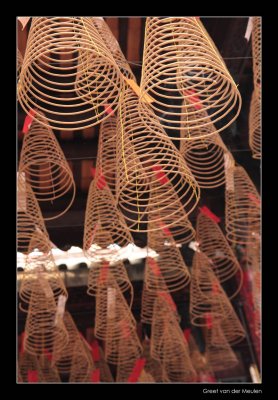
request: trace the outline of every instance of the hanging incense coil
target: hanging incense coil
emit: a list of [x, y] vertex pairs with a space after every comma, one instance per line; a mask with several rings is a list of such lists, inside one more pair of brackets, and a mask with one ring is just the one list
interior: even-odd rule
[[[166, 236], [173, 237], [176, 243], [181, 245], [186, 244], [193, 240], [194, 240], [196, 233], [184, 209], [183, 205], [170, 182], [167, 182], [167, 179], [160, 170], [157, 173], [158, 182], [154, 181], [150, 186], [152, 193], [149, 198], [149, 203], [148, 210], [152, 216], [152, 218], [158, 220], [157, 224]], [[156, 203], [156, 199], [160, 197], [165, 207], [165, 208], [160, 207], [160, 202]], [[165, 196], [165, 193], [168, 188], [171, 193], [169, 197]], [[177, 209], [179, 212], [179, 217], [177, 222]], [[153, 225], [152, 229], [156, 228]], [[148, 229], [150, 229], [149, 225]]]
[[145, 339], [143, 343], [143, 356], [146, 360], [145, 368], [144, 368], [147, 373], [148, 373], [154, 378], [155, 382], [169, 382], [168, 377], [167, 379], [166, 373], [163, 369], [162, 364], [157, 360], [151, 357], [150, 350], [150, 341]]
[[103, 250], [103, 258], [105, 258], [105, 249], [113, 244], [122, 247], [134, 241], [127, 227], [124, 219], [120, 212], [117, 208], [115, 200], [103, 177], [99, 178], [97, 177], [91, 182], [88, 195], [85, 217], [85, 225], [83, 241], [83, 249], [88, 258], [96, 256], [96, 245]]
[[95, 369], [94, 363], [91, 354], [87, 350], [83, 342], [80, 337], [75, 343], [73, 349], [73, 354], [71, 368], [70, 373], [69, 382], [90, 382], [91, 380], [92, 373]]
[[[120, 105], [117, 120], [117, 169], [116, 198], [118, 205], [124, 216], [131, 231], [147, 232], [151, 228], [143, 226], [148, 222], [157, 222], [162, 218], [158, 216], [163, 209], [162, 215], [168, 226], [176, 224], [184, 218], [184, 210], [187, 217], [196, 206], [200, 195], [198, 186], [193, 176], [179, 153], [160, 125], [157, 119], [151, 110], [143, 116], [147, 125], [143, 124], [138, 109], [138, 97], [127, 89], [120, 100]], [[160, 185], [165, 185], [162, 192]], [[159, 190], [156, 189], [159, 184]]]
[[257, 96], [256, 92], [254, 91], [253, 91], [250, 105], [249, 118], [249, 145], [252, 151], [252, 156], [256, 159], [260, 159], [261, 157], [261, 133], [262, 129], [261, 124], [261, 105], [260, 100]]
[[69, 165], [59, 144], [55, 136], [50, 128], [42, 125], [43, 121], [46, 125], [46, 118], [39, 114], [36, 121], [33, 121], [30, 130], [24, 136], [20, 159], [19, 170], [25, 174], [25, 178], [32, 188], [36, 197], [39, 202], [52, 202], [70, 193], [71, 195], [69, 202], [67, 202], [64, 210], [60, 211], [54, 216], [45, 218], [45, 220], [51, 220], [64, 214], [71, 206], [74, 200], [75, 194], [75, 185], [73, 175]]
[[106, 46], [109, 50], [121, 72], [126, 78], [136, 80], [134, 75], [120, 47], [118, 42], [107, 24], [103, 18], [93, 17], [92, 19], [92, 23], [96, 28], [98, 32]]
[[80, 335], [76, 325], [72, 317], [68, 311], [65, 311], [63, 319], [65, 327], [67, 331], [68, 335], [68, 342], [65, 347], [61, 349], [59, 345], [59, 341], [58, 340], [57, 347], [54, 341], [53, 354], [53, 359], [57, 368], [60, 373], [66, 374], [70, 373], [71, 369], [72, 362], [74, 355], [74, 349], [76, 342], [80, 340]]
[[19, 171], [17, 185], [17, 251], [20, 252], [26, 253], [31, 250], [32, 245], [29, 242], [34, 241], [34, 237], [37, 236], [37, 244], [42, 252], [49, 253], [51, 249], [51, 245], [40, 208], [37, 200], [30, 185], [26, 181], [24, 172]]
[[229, 298], [235, 297], [239, 292], [241, 288], [243, 280], [243, 272], [236, 258], [225, 237], [217, 223], [207, 216], [202, 213], [200, 213], [197, 218], [197, 240], [200, 244], [200, 250], [212, 261], [211, 266], [216, 276], [221, 283], [228, 281], [237, 275], [239, 278], [235, 290], [231, 293], [229, 293]]
[[109, 119], [106, 120], [101, 123], [99, 132], [98, 151], [96, 165], [96, 171], [100, 173], [103, 176], [113, 195], [115, 195], [116, 175], [116, 169], [117, 165], [116, 158], [116, 117], [112, 115]]
[[96, 295], [95, 333], [96, 338], [107, 340], [108, 336], [112, 336], [116, 339], [123, 337], [124, 334], [120, 324], [125, 323], [134, 328], [136, 327], [136, 322], [124, 297], [107, 264], [102, 266], [101, 272], [99, 276], [98, 285]]
[[[221, 121], [222, 125], [216, 128], [216, 132], [220, 132], [229, 126], [238, 116], [241, 106], [241, 97], [236, 85], [213, 42], [209, 36], [199, 18], [193, 17], [182, 17], [178, 18], [172, 17], [148, 17], [146, 21], [141, 86], [141, 97], [148, 94], [155, 100], [148, 104], [140, 101], [140, 112], [143, 117], [149, 108], [153, 109], [163, 127], [167, 129], [174, 139], [184, 139], [182, 134], [180, 138], [174, 134], [182, 128], [181, 117], [188, 120], [188, 127], [194, 126], [200, 129], [207, 125]], [[207, 111], [207, 116], [199, 118], [199, 109]]]
[[151, 338], [151, 356], [161, 362], [170, 382], [194, 382], [196, 379], [196, 373], [191, 363], [190, 359], [188, 346], [185, 340], [182, 332], [173, 312], [165, 299], [160, 296], [156, 300]]
[[[181, 134], [185, 135], [187, 134], [193, 140], [185, 140], [181, 142], [180, 147], [181, 154], [183, 155], [188, 166], [191, 170], [197, 182], [201, 188], [209, 189], [221, 186], [225, 183], [224, 154], [228, 151], [220, 136], [216, 133], [216, 129], [213, 124], [204, 127], [195, 129], [192, 127], [190, 131], [181, 130]], [[186, 120], [183, 125], [187, 126]], [[201, 116], [204, 113], [200, 113]], [[203, 137], [200, 138], [201, 134]]]
[[122, 318], [112, 331], [116, 332], [114, 337], [113, 333], [109, 333], [106, 337], [105, 348], [105, 358], [108, 362], [112, 364], [123, 365], [129, 365], [131, 360], [135, 361], [137, 359], [141, 356], [142, 351], [142, 347], [135, 328], [132, 323], [129, 319]]
[[254, 82], [254, 88], [259, 102], [260, 102], [261, 96], [261, 17], [252, 17], [252, 33], [251, 37], [252, 43], [253, 68]]
[[229, 242], [237, 244], [247, 244], [253, 241], [252, 237], [260, 234], [260, 196], [255, 186], [246, 172], [243, 167], [237, 166], [231, 170], [231, 178], [232, 186], [228, 188], [226, 187], [225, 211], [226, 231], [226, 236]]
[[101, 347], [99, 346], [100, 359], [99, 362], [96, 363], [98, 368], [100, 369], [100, 378], [101, 382], [114, 382], [114, 379], [112, 375], [109, 367], [106, 361], [105, 360], [105, 356], [103, 351]]
[[221, 326], [229, 343], [236, 343], [244, 338], [245, 333], [243, 328], [227, 296], [221, 286], [214, 272], [209, 259], [203, 252], [195, 252], [193, 260], [193, 265], [191, 273], [190, 298], [190, 309], [191, 323], [194, 325], [203, 327], [222, 323]]
[[40, 367], [42, 371], [43, 377], [43, 381], [41, 382], [50, 382], [57, 383], [61, 382], [61, 381], [58, 370], [57, 369], [51, 362], [51, 358], [49, 355], [48, 357], [45, 355], [41, 355], [38, 359]]
[[32, 371], [36, 371], [37, 377], [38, 382], [43, 382], [44, 379], [42, 370], [41, 369], [38, 358], [34, 355], [24, 351], [19, 356], [18, 367], [19, 365], [19, 372], [22, 379], [22, 382], [28, 382], [29, 374]]
[[191, 361], [193, 366], [195, 370], [198, 374], [198, 377], [202, 372], [207, 372], [208, 369], [207, 360], [205, 356], [206, 355], [202, 355], [196, 342], [193, 336], [191, 334], [188, 339], [188, 343], [190, 354]]
[[95, 23], [91, 17], [33, 17], [27, 43], [25, 55], [20, 76], [20, 85], [18, 89], [19, 102], [26, 113], [35, 106], [39, 112], [34, 116], [35, 121], [42, 112], [46, 115], [47, 120], [42, 121], [43, 125], [49, 126], [54, 129], [63, 130], [77, 130], [84, 129], [98, 124], [109, 116], [104, 109], [107, 103], [115, 110], [117, 109], [119, 96], [125, 84], [123, 76], [113, 57], [96, 28]]
[[22, 273], [21, 286], [20, 284], [19, 295], [21, 300], [28, 304], [30, 303], [31, 297], [35, 295], [36, 292], [39, 296], [39, 293], [43, 290], [45, 294], [50, 297], [52, 296], [57, 304], [59, 296], [62, 295], [68, 298], [68, 294], [63, 280], [60, 273], [55, 264], [38, 263], [38, 265], [31, 269], [26, 268]]
[[159, 256], [157, 260], [151, 257], [146, 257], [145, 276], [145, 283], [148, 290], [152, 291], [165, 290], [165, 284], [168, 291], [172, 292], [180, 290], [188, 285], [190, 281], [190, 273], [184, 261], [180, 251], [176, 246], [176, 244], [172, 236], [167, 234], [162, 230], [150, 231], [148, 234], [148, 247], [154, 250]]
[[208, 336], [208, 341], [206, 345], [206, 357], [209, 365], [214, 372], [220, 371], [232, 368], [238, 364], [238, 360], [234, 352], [225, 337], [219, 325], [214, 325], [211, 330]]
[[[122, 292], [130, 291], [132, 299], [133, 297], [133, 287], [128, 276], [126, 269], [123, 262], [119, 261], [115, 263], [110, 263], [103, 261], [103, 263], [99, 263], [91, 267], [89, 271], [88, 278], [88, 288], [87, 293], [92, 296], [96, 296], [98, 287], [102, 272], [102, 268], [109, 268], [110, 272], [113, 276]], [[107, 263], [104, 265], [102, 264]]]
[[68, 334], [61, 318], [57, 316], [57, 306], [51, 289], [47, 281], [43, 277], [40, 281], [41, 287], [40, 291], [36, 290], [32, 291], [28, 311], [25, 327], [24, 348], [27, 352], [38, 356], [42, 354], [46, 351], [52, 352], [54, 342], [56, 346], [56, 351], [60, 351], [68, 344]]

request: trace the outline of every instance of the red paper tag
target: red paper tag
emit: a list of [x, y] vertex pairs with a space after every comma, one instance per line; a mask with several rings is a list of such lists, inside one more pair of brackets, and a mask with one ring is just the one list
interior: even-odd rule
[[157, 276], [162, 276], [161, 271], [158, 264], [157, 263], [153, 258], [149, 257], [148, 258], [148, 262], [151, 268], [153, 273]]
[[191, 328], [187, 328], [183, 331], [184, 335], [184, 336], [187, 342], [188, 342], [191, 332]]
[[110, 106], [109, 104], [105, 104], [104, 107], [106, 113], [112, 115], [114, 115], [114, 111]]
[[134, 367], [128, 379], [128, 382], [137, 382], [140, 375], [145, 365], [146, 361], [146, 359], [145, 358], [141, 358], [137, 360], [136, 361]]
[[[100, 174], [100, 176], [99, 176], [96, 184], [98, 189], [102, 189], [107, 185], [104, 175]], [[91, 167], [91, 174], [94, 179], [96, 175], [96, 171], [97, 172], [95, 167]]]
[[166, 225], [161, 222], [158, 224], [160, 225], [162, 230], [167, 236], [171, 236], [171, 232], [168, 227], [164, 226]]
[[102, 175], [101, 174], [97, 181], [97, 187], [98, 189], [102, 189], [107, 185], [106, 182], [105, 177]]
[[96, 382], [94, 383], [100, 382], [100, 369], [98, 369], [94, 370], [91, 374], [91, 382]]
[[107, 280], [108, 274], [109, 262], [107, 261], [103, 261], [100, 272], [99, 279], [99, 284], [104, 284]]
[[166, 292], [158, 292], [158, 294], [166, 300], [166, 301], [170, 306], [173, 311], [176, 311], [176, 305], [173, 300], [170, 294]]
[[97, 340], [95, 340], [91, 343], [92, 355], [94, 362], [98, 362], [100, 360], [100, 356], [99, 347]]
[[28, 382], [38, 382], [38, 371], [36, 370], [28, 370], [28, 376], [27, 378]]
[[168, 183], [169, 181], [169, 180], [166, 175], [163, 171], [161, 167], [162, 166], [157, 165], [153, 165], [155, 166], [152, 166], [152, 170], [156, 172], [156, 175], [157, 179], [162, 185]]
[[30, 110], [25, 119], [23, 128], [22, 130], [23, 134], [26, 134], [29, 130], [33, 120], [33, 118], [36, 112], [34, 109], [30, 109]]
[[201, 101], [196, 93], [196, 91], [192, 89], [187, 89], [189, 90], [184, 90], [183, 93], [186, 96], [190, 96], [186, 98], [190, 103], [194, 105], [195, 109], [199, 110], [203, 108], [202, 107]]
[[48, 360], [51, 361], [52, 359], [52, 355], [49, 351], [48, 349], [44, 349], [44, 353]]
[[250, 193], [248, 195], [249, 199], [251, 199], [256, 205], [260, 206], [261, 202], [259, 198], [258, 198], [254, 195]]
[[218, 223], [222, 220], [212, 212], [208, 207], [204, 206], [199, 208], [200, 212], [201, 212], [215, 222]]
[[212, 327], [212, 318], [211, 313], [206, 313], [205, 315], [206, 325], [208, 328], [209, 329], [213, 328]]

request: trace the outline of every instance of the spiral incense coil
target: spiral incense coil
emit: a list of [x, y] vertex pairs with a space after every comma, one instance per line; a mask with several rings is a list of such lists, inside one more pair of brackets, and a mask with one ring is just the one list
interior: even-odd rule
[[154, 379], [155, 382], [169, 382], [168, 377], [167, 379], [166, 373], [163, 369], [162, 364], [157, 360], [151, 357], [150, 350], [150, 341], [145, 339], [143, 343], [143, 356], [146, 360], [145, 368], [144, 368], [146, 372], [150, 374]]
[[[195, 231], [184, 209], [183, 205], [178, 196], [173, 188], [171, 195], [167, 198], [164, 194], [166, 188], [171, 190], [172, 184], [163, 180], [165, 177], [158, 171], [159, 182], [156, 181], [150, 185], [152, 192], [152, 196], [150, 194], [148, 210], [152, 215], [153, 218], [158, 220], [158, 224], [163, 232], [174, 239], [177, 244], [186, 244], [195, 239]], [[156, 199], [160, 197], [161, 196], [165, 208], [160, 207], [160, 203], [156, 203]], [[177, 223], [177, 210], [179, 213], [179, 217]], [[151, 229], [155, 228], [153, 225]], [[149, 225], [148, 229], [150, 229]]]
[[38, 115], [36, 121], [33, 121], [30, 130], [24, 136], [19, 167], [20, 171], [25, 173], [26, 180], [31, 186], [36, 197], [39, 202], [52, 202], [69, 193], [71, 197], [64, 210], [60, 211], [57, 215], [46, 218], [44, 220], [51, 220], [64, 214], [71, 206], [74, 200], [75, 194], [75, 185], [73, 175], [69, 165], [59, 144], [55, 136], [50, 128], [45, 126], [41, 125], [46, 119], [43, 115]]
[[54, 342], [56, 347], [56, 351], [61, 351], [68, 344], [68, 334], [61, 318], [57, 318], [57, 306], [52, 292], [48, 289], [51, 287], [47, 285], [46, 279], [41, 278], [41, 291], [34, 290], [31, 294], [26, 322], [25, 326], [24, 347], [25, 350], [30, 353], [38, 356], [42, 354], [46, 351], [52, 352]]
[[[183, 155], [188, 166], [191, 170], [197, 182], [201, 188], [209, 189], [218, 187], [224, 184], [225, 182], [224, 155], [227, 149], [220, 136], [215, 132], [212, 136], [206, 137], [200, 139], [181, 142], [180, 150], [182, 155]], [[199, 135], [200, 130], [192, 132], [191, 130], [191, 136], [193, 139], [195, 132]], [[201, 130], [205, 132], [205, 129]]]
[[20, 377], [21, 375], [22, 382], [28, 382], [29, 378], [28, 375], [29, 375], [31, 371], [36, 371], [38, 382], [43, 382], [44, 378], [43, 374], [38, 358], [34, 355], [25, 351], [19, 355], [19, 362], [18, 362]]
[[207, 370], [207, 361], [204, 355], [202, 355], [196, 342], [192, 334], [191, 333], [187, 340], [189, 348], [190, 356], [192, 364], [196, 372], [199, 374], [202, 372]]
[[209, 365], [212, 370], [216, 372], [232, 368], [238, 364], [238, 360], [234, 352], [225, 337], [219, 325], [212, 326], [211, 332], [208, 336], [208, 341], [206, 347], [206, 357]]
[[27, 267], [22, 274], [22, 278], [19, 293], [20, 299], [29, 305], [32, 295], [39, 294], [43, 290], [46, 295], [50, 297], [52, 296], [57, 304], [59, 296], [62, 295], [68, 298], [68, 294], [63, 280], [59, 271], [54, 264], [48, 266], [45, 264], [39, 264], [38, 266], [29, 270]]
[[146, 288], [151, 291], [165, 290], [165, 284], [169, 292], [172, 292], [180, 290], [189, 284], [190, 280], [190, 276], [188, 268], [185, 263], [181, 254], [180, 250], [176, 247], [174, 239], [168, 235], [162, 230], [150, 231], [148, 234], [148, 247], [160, 254], [157, 260], [151, 257], [146, 257], [145, 278]]
[[91, 354], [87, 350], [85, 346], [83, 341], [80, 339], [75, 342], [73, 349], [73, 354], [71, 368], [70, 373], [69, 382], [90, 382], [92, 373], [95, 369], [94, 363]]
[[[89, 17], [33, 17], [27, 43], [25, 55], [20, 76], [20, 84], [18, 90], [19, 102], [26, 113], [35, 106], [39, 113], [46, 113], [47, 120], [42, 121], [43, 125], [49, 126], [54, 129], [63, 130], [81, 130], [98, 124], [110, 115], [104, 110], [108, 102], [113, 111], [117, 109], [119, 96], [125, 85], [124, 79], [110, 51], [106, 46], [95, 25], [93, 18]], [[36, 114], [34, 119], [38, 119]]]
[[25, 175], [22, 171], [19, 171], [17, 185], [17, 251], [25, 253], [31, 250], [32, 245], [30, 245], [31, 240], [33, 240], [36, 235], [40, 250], [45, 253], [49, 253], [51, 249], [51, 245], [40, 208], [37, 200], [30, 185], [26, 182]]
[[254, 88], [256, 92], [258, 100], [260, 101], [261, 95], [261, 17], [252, 17], [252, 33], [251, 37], [252, 43], [253, 68], [254, 82]]
[[113, 275], [112, 275], [107, 264], [102, 266], [102, 269], [99, 277], [96, 295], [95, 333], [96, 338], [107, 340], [111, 335], [116, 339], [122, 338], [124, 334], [120, 324], [125, 324], [135, 329], [136, 325], [136, 322], [124, 297]]
[[261, 136], [262, 132], [261, 119], [261, 104], [259, 99], [256, 94], [255, 90], [252, 94], [252, 96], [250, 105], [249, 118], [249, 145], [252, 151], [252, 156], [256, 159], [260, 159], [261, 157]]
[[[188, 129], [193, 125], [201, 129], [207, 125], [221, 121], [222, 125], [216, 128], [216, 132], [220, 132], [229, 126], [238, 116], [241, 106], [241, 97], [236, 85], [219, 53], [200, 20], [195, 17], [166, 18], [156, 17], [148, 17], [146, 21], [141, 86], [141, 96], [148, 94], [155, 100], [149, 104], [140, 101], [140, 112], [143, 117], [150, 106], [158, 117], [163, 128], [167, 128], [176, 140], [188, 138], [177, 138], [174, 131], [181, 130], [181, 117], [188, 120]], [[199, 118], [199, 109], [207, 112], [207, 116]]]
[[114, 382], [114, 379], [112, 375], [109, 367], [106, 361], [105, 360], [105, 356], [103, 351], [101, 347], [99, 346], [100, 361], [96, 362], [97, 367], [100, 369], [100, 378], [101, 382]]
[[131, 319], [122, 318], [114, 328], [113, 330], [115, 334], [113, 336], [113, 332], [109, 333], [106, 337], [105, 348], [105, 358], [108, 363], [115, 364], [119, 366], [130, 365], [131, 360], [135, 362], [136, 359], [140, 358], [142, 351], [142, 346], [138, 337], [136, 330], [136, 326], [133, 325]]
[[233, 177], [234, 191], [230, 190], [226, 190], [225, 208], [226, 236], [229, 242], [236, 244], [250, 244], [254, 240], [252, 237], [260, 234], [260, 196], [255, 186], [246, 172], [243, 167], [237, 166], [233, 170]]
[[109, 188], [104, 180], [99, 179], [97, 177], [90, 184], [86, 208], [85, 219], [85, 225], [83, 241], [83, 250], [88, 257], [94, 257], [96, 254], [96, 250], [93, 244], [95, 244], [105, 250], [109, 246], [116, 244], [121, 247], [133, 242], [132, 237], [128, 229], [124, 219], [120, 212], [117, 208], [115, 200]]
[[65, 311], [64, 318], [63, 317], [64, 324], [68, 334], [68, 342], [65, 347], [61, 349], [58, 342], [56, 347], [56, 343], [54, 341], [53, 354], [53, 359], [57, 368], [60, 373], [66, 374], [70, 373], [73, 358], [74, 354], [74, 347], [76, 342], [80, 340], [80, 335], [76, 325], [72, 317], [68, 311]]
[[50, 382], [57, 383], [61, 382], [61, 381], [58, 370], [57, 369], [55, 366], [53, 366], [50, 360], [50, 356], [49, 358], [45, 355], [41, 355], [38, 359], [40, 367], [42, 371], [43, 377], [43, 381], [41, 382]]
[[107, 24], [103, 18], [93, 17], [92, 20], [92, 24], [94, 25], [106, 46], [109, 50], [121, 72], [125, 77], [131, 79], [136, 80], [134, 75], [120, 47], [118, 42]]
[[99, 132], [98, 151], [96, 165], [96, 172], [103, 176], [113, 195], [115, 195], [116, 175], [116, 169], [117, 165], [116, 158], [116, 117], [112, 115], [109, 119], [106, 120], [101, 123]]
[[245, 334], [241, 324], [227, 296], [221, 286], [214, 272], [209, 259], [203, 252], [196, 252], [193, 259], [193, 265], [191, 273], [190, 298], [190, 309], [191, 323], [196, 326], [209, 326], [210, 324], [214, 325], [221, 322], [221, 326], [225, 332], [225, 334], [229, 341], [234, 343], [242, 339]]
[[[158, 222], [161, 218], [157, 217], [163, 209], [163, 217], [168, 226], [176, 224], [184, 218], [184, 210], [187, 217], [196, 206], [200, 195], [198, 186], [192, 174], [179, 153], [160, 125], [157, 119], [150, 109], [144, 117], [146, 125], [144, 125], [138, 111], [138, 97], [128, 89], [122, 96], [117, 117], [117, 167], [116, 198], [118, 205], [124, 216], [131, 231], [147, 232], [151, 228], [143, 226], [147, 222]], [[169, 216], [170, 223], [166, 220]], [[163, 191], [159, 188], [163, 185]]]
[[126, 269], [122, 261], [115, 263], [110, 263], [106, 262], [106, 267], [104, 264], [105, 262], [104, 260], [103, 263], [99, 263], [91, 267], [89, 271], [88, 278], [88, 288], [87, 293], [92, 296], [96, 296], [98, 287], [102, 272], [103, 267], [105, 268], [109, 268], [110, 272], [113, 276], [117, 283], [122, 293], [129, 291], [131, 292], [133, 298], [133, 287], [128, 276]]
[[200, 250], [212, 261], [211, 266], [218, 279], [221, 283], [225, 282], [233, 278], [237, 275], [239, 278], [237, 286], [228, 298], [234, 298], [239, 292], [241, 288], [243, 279], [243, 272], [236, 258], [225, 237], [217, 223], [207, 216], [202, 213], [200, 213], [197, 218], [197, 240], [200, 244]]
[[151, 356], [161, 362], [170, 382], [194, 382], [196, 379], [196, 373], [190, 361], [189, 350], [180, 327], [171, 308], [163, 297], [159, 296], [156, 301], [155, 306], [154, 317], [152, 326], [151, 341]]

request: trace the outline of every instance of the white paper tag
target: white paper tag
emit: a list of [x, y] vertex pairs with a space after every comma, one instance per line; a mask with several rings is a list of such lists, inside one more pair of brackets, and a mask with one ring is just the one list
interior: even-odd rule
[[215, 252], [215, 257], [221, 257], [219, 258], [225, 257], [225, 255], [221, 250], [217, 249]]
[[107, 296], [107, 315], [109, 319], [113, 319], [115, 316], [115, 307], [116, 293], [116, 289], [114, 288], [109, 287], [108, 289]]
[[226, 190], [229, 191], [234, 192], [234, 161], [230, 154], [226, 153], [225, 152], [224, 157], [225, 172], [226, 184]]
[[92, 18], [97, 19], [103, 21], [104, 21], [104, 18], [102, 17], [94, 17]]
[[[27, 210], [26, 197], [26, 184], [25, 173], [23, 172], [18, 172], [17, 175], [18, 182], [17, 189], [18, 202], [17, 204], [18, 208], [18, 212], [24, 212]], [[20, 186], [20, 192], [18, 189]]]
[[195, 241], [191, 241], [188, 246], [190, 248], [196, 252], [200, 252], [199, 248], [200, 244], [199, 242]]
[[245, 40], [246, 38], [248, 42], [249, 40], [252, 32], [253, 24], [253, 17], [249, 17], [246, 30], [245, 35]]
[[67, 300], [66, 296], [62, 295], [60, 295], [58, 299], [57, 309], [55, 317], [55, 321], [54, 324], [57, 325], [59, 321], [59, 320], [63, 319], [65, 308], [66, 300]]

